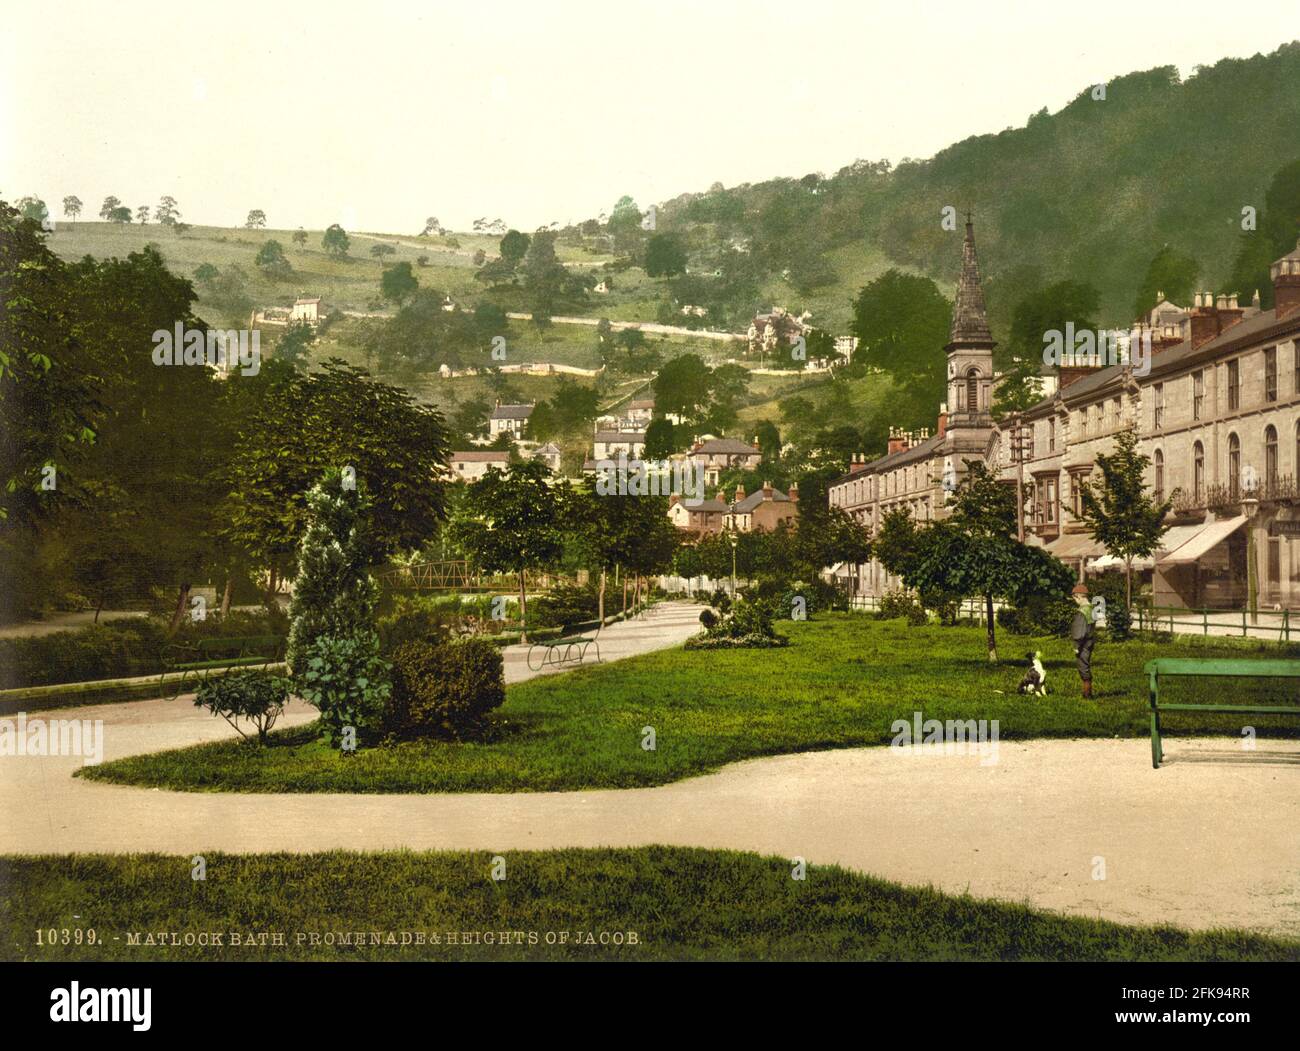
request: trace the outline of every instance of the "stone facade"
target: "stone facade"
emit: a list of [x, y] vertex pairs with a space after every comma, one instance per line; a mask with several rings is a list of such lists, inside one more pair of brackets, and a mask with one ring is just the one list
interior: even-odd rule
[[[1239, 307], [1236, 296], [1200, 293], [1187, 311], [1165, 301], [1139, 322], [1153, 339], [1149, 371], [1144, 375], [1127, 362], [1094, 369], [1062, 369], [1058, 388], [1022, 415], [994, 425], [986, 413], [992, 391], [991, 352], [978, 284], [972, 233], [968, 224], [949, 355], [948, 405], [955, 411], [941, 414], [936, 437], [895, 434], [885, 458], [852, 465], [849, 474], [831, 484], [829, 499], [874, 529], [887, 509], [905, 502], [918, 520], [942, 516], [946, 492], [960, 476], [960, 458], [983, 459], [1005, 483], [1022, 485], [1029, 542], [1042, 544], [1081, 574], [1114, 565], [1086, 531], [1081, 520], [1081, 483], [1096, 477], [1096, 456], [1113, 449], [1116, 435], [1129, 426], [1137, 429], [1140, 451], [1151, 459], [1148, 482], [1154, 493], [1176, 496], [1162, 548], [1146, 563], [1155, 604], [1195, 608], [1300, 608], [1300, 273], [1300, 247], [1273, 264], [1274, 308]], [[860, 590], [877, 596], [899, 585], [874, 564], [859, 569]]]

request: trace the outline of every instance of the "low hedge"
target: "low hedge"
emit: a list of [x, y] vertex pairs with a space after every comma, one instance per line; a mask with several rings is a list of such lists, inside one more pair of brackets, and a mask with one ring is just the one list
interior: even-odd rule
[[286, 622], [282, 613], [235, 611], [222, 618], [211, 614], [202, 621], [184, 620], [174, 636], [167, 635], [168, 621], [151, 617], [126, 618], [99, 625], [41, 635], [0, 639], [0, 690], [159, 674], [163, 671], [162, 656], [168, 645], [191, 645], [204, 638], [258, 635], [285, 635]]

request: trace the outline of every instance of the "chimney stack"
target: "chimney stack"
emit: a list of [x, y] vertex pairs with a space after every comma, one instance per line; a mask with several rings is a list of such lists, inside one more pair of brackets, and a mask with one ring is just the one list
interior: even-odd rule
[[899, 428], [891, 427], [890, 430], [888, 444], [888, 455], [908, 449], [908, 439], [906, 433]]
[[791, 503], [798, 503], [798, 487], [797, 483], [791, 483], [788, 492], [788, 496]]
[[735, 490], [734, 497], [734, 502], [739, 503], [745, 499], [746, 493], [743, 485], [738, 483]]
[[770, 481], [764, 481], [762, 487], [763, 499], [770, 502], [773, 498], [773, 488]]
[[946, 433], [948, 410], [947, 403], [941, 403], [937, 420], [936, 432], [939, 437], [944, 437]]
[[1296, 251], [1272, 264], [1271, 275], [1274, 287], [1274, 308], [1278, 319], [1289, 316], [1300, 309], [1300, 242], [1298, 242]]
[[1196, 304], [1190, 316], [1190, 340], [1194, 349], [1212, 340], [1240, 321], [1245, 311], [1238, 304], [1236, 294], [1220, 294], [1216, 297], [1212, 292], [1206, 292], [1196, 296]]

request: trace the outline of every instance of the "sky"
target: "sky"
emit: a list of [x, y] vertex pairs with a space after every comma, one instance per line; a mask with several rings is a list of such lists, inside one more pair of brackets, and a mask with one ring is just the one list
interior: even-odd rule
[[678, 0], [473, 0], [173, 3], [5, 0], [0, 48], [0, 198], [40, 195], [58, 217], [62, 196], [76, 194], [92, 218], [110, 193], [132, 208], [173, 195], [188, 223], [232, 226], [259, 207], [271, 226], [419, 233], [429, 215], [460, 231], [482, 216], [524, 229], [594, 217], [628, 193], [642, 206], [710, 187], [836, 170], [856, 159], [924, 158], [963, 138], [1019, 125], [1044, 105], [1054, 112], [1090, 85], [1139, 69], [1173, 64], [1187, 77], [1197, 65], [1269, 51], [1299, 33], [1295, 1], [1258, 0], [1242, 18], [1217, 3], [1090, 0], [1088, 4], [997, 2]]

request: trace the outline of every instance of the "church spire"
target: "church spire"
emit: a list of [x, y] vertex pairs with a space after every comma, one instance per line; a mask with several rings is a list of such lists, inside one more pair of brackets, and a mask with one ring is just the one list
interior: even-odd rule
[[988, 324], [975, 247], [972, 216], [968, 212], [962, 258], [962, 265], [954, 305], [949, 343], [945, 349], [950, 351], [959, 346], [992, 346], [993, 342]]

